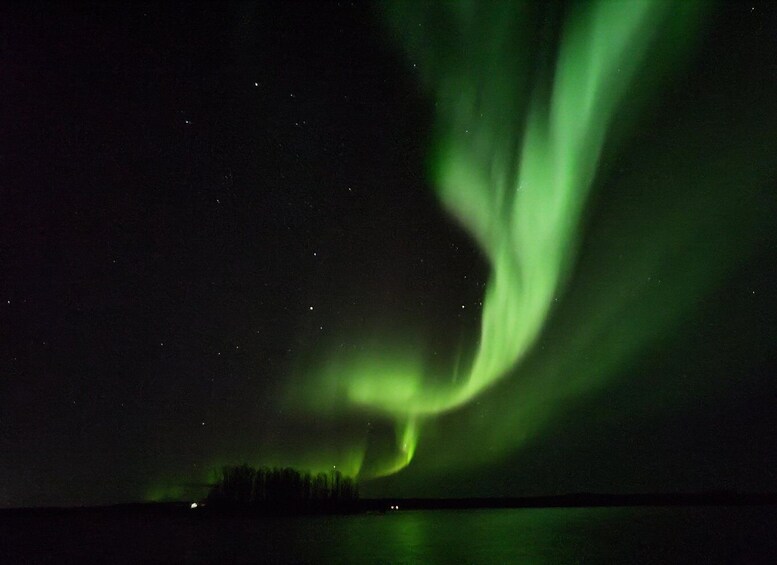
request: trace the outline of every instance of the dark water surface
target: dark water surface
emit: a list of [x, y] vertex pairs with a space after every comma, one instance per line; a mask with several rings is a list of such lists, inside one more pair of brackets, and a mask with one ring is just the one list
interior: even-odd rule
[[747, 563], [777, 563], [777, 507], [635, 507], [610, 508], [493, 509], [449, 511], [403, 511], [371, 515], [256, 518], [216, 516], [197, 511], [160, 511], [103, 509], [51, 511], [0, 511], [0, 563], [80, 562], [131, 563], [165, 562], [172, 563]]

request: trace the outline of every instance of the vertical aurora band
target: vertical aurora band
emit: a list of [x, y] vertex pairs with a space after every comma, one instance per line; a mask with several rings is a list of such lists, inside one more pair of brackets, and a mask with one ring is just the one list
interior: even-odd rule
[[[399, 37], [436, 101], [435, 136], [430, 171], [444, 208], [471, 234], [489, 261], [491, 272], [484, 299], [480, 335], [468, 373], [456, 379], [430, 378], [421, 361], [411, 354], [381, 353], [379, 347], [358, 359], [335, 359], [324, 365], [310, 395], [319, 410], [347, 407], [357, 410], [379, 413], [395, 422], [395, 453], [362, 472], [365, 476], [381, 476], [398, 471], [412, 460], [424, 420], [462, 406], [508, 375], [512, 375], [540, 335], [554, 305], [563, 295], [565, 280], [573, 266], [586, 204], [596, 178], [602, 154], [634, 119], [634, 108], [667, 67], [686, 50], [702, 11], [696, 2], [603, 1], [577, 3], [561, 14], [536, 4], [505, 2], [397, 2], [386, 7], [386, 16], [395, 35]], [[540, 29], [542, 20], [558, 40], [555, 46]], [[521, 410], [521, 399], [515, 399], [515, 410]], [[562, 22], [555, 30], [548, 21]]]
[[[480, 341], [470, 373], [461, 385], [432, 391], [422, 387], [411, 397], [382, 389], [374, 398], [358, 398], [393, 413], [434, 414], [462, 405], [504, 375], [526, 354], [541, 330], [573, 260], [582, 212], [593, 182], [606, 136], [631, 83], [653, 46], [682, 30], [690, 33], [696, 12], [694, 4], [646, 1], [614, 2], [581, 3], [564, 25], [555, 67], [547, 84], [537, 84], [525, 105], [525, 116], [519, 116], [524, 80], [513, 62], [517, 46], [511, 34], [519, 31], [516, 24], [528, 8], [503, 2], [483, 6], [476, 3], [448, 3], [436, 5], [433, 11], [447, 10], [457, 35], [464, 40], [448, 65], [436, 65], [426, 78], [436, 93], [439, 134], [432, 172], [443, 204], [475, 238], [491, 263], [491, 275], [485, 296]], [[425, 21], [405, 20], [408, 4], [398, 4], [393, 18], [403, 27], [423, 30]], [[428, 46], [422, 34], [408, 40], [411, 52]], [[480, 22], [485, 18], [492, 23], [491, 36]]]

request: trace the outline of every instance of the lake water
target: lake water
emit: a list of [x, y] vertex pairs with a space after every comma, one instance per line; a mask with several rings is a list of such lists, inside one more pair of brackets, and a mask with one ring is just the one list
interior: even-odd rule
[[777, 507], [712, 507], [664, 508], [642, 507], [637, 508], [506, 509], [446, 511], [402, 511], [371, 515], [265, 518], [245, 518], [208, 515], [200, 512], [167, 512], [91, 510], [45, 513], [0, 512], [0, 562], [88, 562], [277, 563], [726, 563], [777, 563]]

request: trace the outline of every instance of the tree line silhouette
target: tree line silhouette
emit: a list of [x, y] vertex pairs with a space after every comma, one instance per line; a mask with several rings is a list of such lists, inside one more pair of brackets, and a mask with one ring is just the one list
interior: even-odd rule
[[220, 478], [212, 487], [206, 500], [212, 506], [226, 508], [252, 508], [260, 510], [298, 510], [302, 511], [319, 510], [341, 510], [354, 507], [359, 497], [358, 485], [355, 480], [334, 469], [329, 473], [320, 472], [314, 475], [308, 472], [301, 472], [292, 468], [273, 468], [267, 467], [255, 468], [245, 464], [238, 466], [226, 466], [222, 468]]

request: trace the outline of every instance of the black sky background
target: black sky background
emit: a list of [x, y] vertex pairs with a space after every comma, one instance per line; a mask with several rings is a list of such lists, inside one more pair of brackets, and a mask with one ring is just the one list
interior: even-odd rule
[[[479, 301], [485, 269], [465, 235], [442, 215], [423, 177], [428, 105], [398, 54], [386, 47], [372, 6], [300, 4], [123, 6], [62, 4], [6, 5], [3, 20], [3, 59], [2, 318], [2, 504], [9, 505], [125, 497], [161, 470], [201, 465], [225, 442], [256, 442], [256, 425], [269, 426], [276, 406], [262, 393], [283, 379], [293, 360], [344, 319], [357, 328], [388, 311], [446, 321], [462, 317], [451, 303]], [[104, 478], [118, 475], [121, 485], [103, 484]]]
[[[280, 413], [273, 396], [298, 361], [330, 346], [359, 347], [341, 337], [382, 327], [397, 331], [421, 318], [425, 328], [445, 328], [430, 334], [433, 348], [446, 353], [476, 331], [487, 266], [469, 238], [441, 210], [425, 176], [433, 106], [402, 55], [390, 45], [372, 4], [262, 2], [253, 4], [5, 4], [0, 10], [0, 467], [0, 505], [83, 504], [137, 500], [160, 478], [188, 480], [217, 457], [247, 453], [253, 443], [283, 436], [291, 415]], [[627, 400], [581, 430], [557, 429], [553, 449], [531, 446], [526, 454], [459, 474], [404, 484], [402, 474], [372, 488], [376, 494], [496, 495], [657, 487], [693, 490], [716, 488], [771, 490], [777, 484], [777, 425], [774, 371], [775, 251], [772, 237], [703, 307], [696, 331], [678, 346], [644, 353], [643, 376], [617, 385], [611, 396]], [[716, 372], [741, 369], [750, 376], [728, 404], [623, 426], [620, 419], [654, 371], [678, 371], [689, 349], [693, 359], [716, 358]], [[768, 4], [725, 4], [715, 26], [711, 52], [741, 53], [746, 74], [777, 82], [775, 12]], [[592, 413], [584, 404], [569, 412], [568, 422]], [[758, 302], [743, 298], [742, 288], [758, 288]], [[706, 368], [696, 363], [685, 368], [699, 379]], [[676, 393], [694, 401], [691, 387]], [[582, 443], [581, 435], [597, 434], [598, 440]]]

